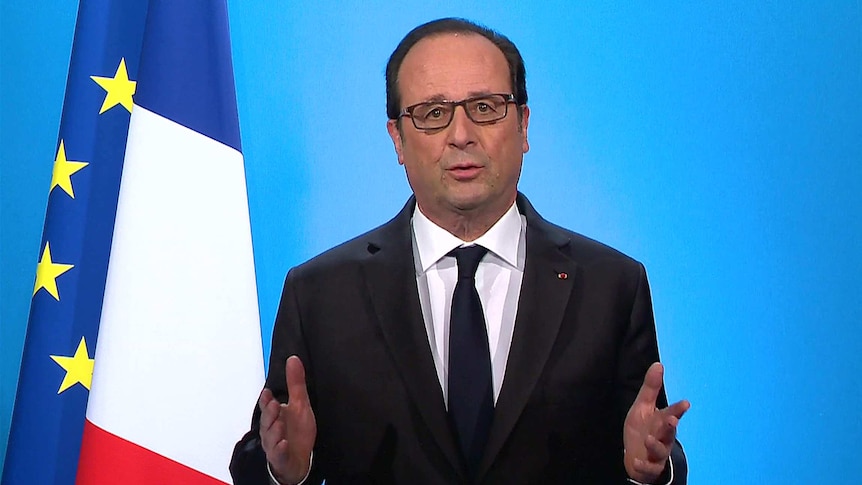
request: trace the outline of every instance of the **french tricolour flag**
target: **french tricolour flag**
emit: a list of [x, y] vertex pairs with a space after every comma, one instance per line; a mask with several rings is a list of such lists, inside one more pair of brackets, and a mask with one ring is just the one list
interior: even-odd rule
[[93, 374], [77, 476], [77, 484], [216, 484], [230, 481], [227, 467], [234, 442], [248, 428], [248, 412], [261, 388], [264, 375], [247, 197], [231, 61], [225, 1], [163, 1], [150, 1], [121, 181]]

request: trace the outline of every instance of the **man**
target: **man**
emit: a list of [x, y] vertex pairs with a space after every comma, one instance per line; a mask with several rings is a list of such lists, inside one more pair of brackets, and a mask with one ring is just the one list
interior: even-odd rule
[[610, 248], [544, 221], [517, 188], [527, 137], [529, 119], [523, 62], [514, 44], [497, 33], [460, 19], [441, 19], [415, 28], [396, 48], [387, 67], [388, 132], [415, 195], [393, 220], [294, 269], [287, 276], [273, 335], [269, 375], [253, 417], [252, 429], [237, 445], [231, 467], [236, 484], [295, 483], [449, 483], [686, 483], [686, 460], [675, 438], [677, 423], [689, 406], [685, 400], [668, 407], [664, 393], [648, 286], [643, 265]]

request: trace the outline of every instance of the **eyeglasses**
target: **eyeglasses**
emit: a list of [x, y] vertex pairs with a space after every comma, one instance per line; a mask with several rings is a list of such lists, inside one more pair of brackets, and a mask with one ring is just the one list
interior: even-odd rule
[[467, 116], [475, 124], [489, 124], [507, 117], [508, 105], [515, 102], [513, 94], [489, 94], [469, 98], [459, 101], [434, 101], [419, 103], [402, 109], [398, 117], [409, 116], [417, 129], [429, 131], [442, 129], [448, 127], [454, 116], [455, 107], [462, 106]]

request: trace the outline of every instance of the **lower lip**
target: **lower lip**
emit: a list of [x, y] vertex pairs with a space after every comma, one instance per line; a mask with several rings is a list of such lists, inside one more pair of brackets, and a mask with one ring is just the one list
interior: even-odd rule
[[481, 173], [482, 167], [468, 167], [470, 168], [451, 169], [447, 170], [451, 177], [456, 180], [463, 181], [471, 180], [475, 178]]

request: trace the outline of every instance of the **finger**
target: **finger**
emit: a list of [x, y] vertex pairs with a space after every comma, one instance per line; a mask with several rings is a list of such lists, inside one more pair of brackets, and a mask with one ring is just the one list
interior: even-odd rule
[[272, 451], [282, 442], [286, 441], [285, 426], [281, 420], [276, 420], [271, 426], [265, 430], [262, 429], [260, 434], [262, 447], [267, 455], [273, 455]]
[[280, 404], [274, 397], [269, 389], [264, 389], [259, 399], [259, 406], [261, 411], [260, 424], [260, 428], [262, 432], [267, 430], [271, 427], [273, 423], [277, 421], [279, 414], [279, 408]]
[[274, 395], [273, 395], [271, 390], [265, 387], [260, 394], [258, 403], [260, 408], [262, 412], [267, 404], [274, 399]]
[[293, 355], [287, 359], [285, 370], [286, 376], [289, 399], [289, 403], [308, 403], [309, 399], [307, 391], [304, 366], [298, 356]]
[[674, 416], [679, 419], [690, 409], [691, 405], [689, 401], [685, 400], [682, 400], [669, 406], [662, 411], [663, 413], [668, 414]]
[[670, 456], [670, 447], [661, 441], [656, 436], [649, 435], [644, 442], [648, 461], [654, 463], [663, 463]]
[[664, 471], [665, 463], [659, 463], [643, 460], [639, 458], [635, 458], [633, 461], [634, 470], [639, 474], [657, 478]]
[[289, 456], [289, 443], [286, 439], [282, 439], [273, 446], [271, 456], [268, 454], [268, 459], [275, 469], [281, 469], [286, 466]]
[[670, 445], [675, 441], [677, 429], [679, 423], [679, 419], [672, 415], [668, 415], [658, 427], [653, 435], [658, 440], [666, 445]]
[[663, 383], [663, 365], [655, 361], [649, 368], [646, 374], [642, 385], [636, 399], [636, 403], [643, 404], [647, 404], [654, 407], [661, 388]]

